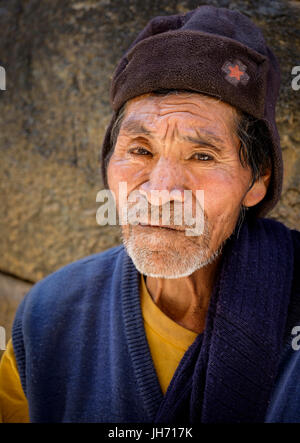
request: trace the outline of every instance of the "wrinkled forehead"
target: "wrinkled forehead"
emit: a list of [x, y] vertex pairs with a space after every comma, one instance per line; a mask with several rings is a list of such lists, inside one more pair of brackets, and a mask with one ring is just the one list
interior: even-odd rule
[[178, 130], [192, 130], [199, 127], [213, 130], [224, 136], [235, 133], [238, 120], [238, 111], [232, 106], [216, 98], [202, 94], [193, 92], [183, 92], [164, 95], [156, 95], [152, 93], [144, 94], [129, 100], [126, 104], [125, 112], [121, 127], [121, 133], [140, 132], [147, 133], [147, 127], [151, 131], [161, 129], [163, 126], [172, 124]]

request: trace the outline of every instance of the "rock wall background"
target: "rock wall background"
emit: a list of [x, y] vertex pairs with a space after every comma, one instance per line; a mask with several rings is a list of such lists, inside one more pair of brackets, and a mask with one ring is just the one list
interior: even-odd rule
[[291, 227], [300, 229], [300, 133], [299, 118], [300, 91], [291, 89], [292, 67], [300, 64], [300, 1], [277, 1], [217, 0], [213, 1], [175, 0], [91, 0], [87, 1], [69, 0], [0, 0], [0, 65], [6, 68], [7, 89], [0, 92], [0, 174], [1, 178], [0, 237], [0, 325], [5, 326], [9, 338], [11, 323], [16, 307], [31, 284], [64, 265], [85, 256], [111, 247], [121, 242], [118, 227], [99, 227], [96, 222], [96, 194], [103, 186], [100, 178], [98, 156], [104, 132], [110, 118], [109, 89], [112, 73], [120, 57], [151, 17], [189, 11], [202, 4], [208, 4], [241, 10], [262, 28], [266, 39], [278, 57], [282, 67], [282, 87], [277, 113], [285, 165], [284, 191], [280, 203], [271, 215]]

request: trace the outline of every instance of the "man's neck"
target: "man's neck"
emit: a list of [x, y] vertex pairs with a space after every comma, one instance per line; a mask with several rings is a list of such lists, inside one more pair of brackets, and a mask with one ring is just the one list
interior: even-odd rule
[[180, 325], [197, 333], [202, 333], [205, 327], [206, 316], [215, 279], [219, 267], [220, 259], [220, 255], [214, 262], [196, 271], [189, 276], [176, 279], [169, 279], [149, 277], [145, 278], [147, 288], [154, 302], [167, 316]]

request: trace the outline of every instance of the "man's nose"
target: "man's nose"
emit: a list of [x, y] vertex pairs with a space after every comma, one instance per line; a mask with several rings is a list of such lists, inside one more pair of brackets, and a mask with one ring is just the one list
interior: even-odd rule
[[[158, 205], [162, 205], [169, 201], [177, 201], [184, 202], [184, 177], [182, 168], [176, 161], [172, 160], [172, 161], [162, 157], [156, 164], [150, 174], [148, 181], [143, 183], [139, 188], [139, 192], [146, 197], [150, 204]], [[157, 194], [159, 194], [159, 200], [156, 198]]]

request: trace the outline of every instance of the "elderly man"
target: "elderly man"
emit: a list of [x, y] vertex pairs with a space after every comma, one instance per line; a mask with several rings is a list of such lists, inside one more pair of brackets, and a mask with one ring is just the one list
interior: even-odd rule
[[[300, 361], [298, 352], [297, 327], [300, 323], [300, 281], [296, 270], [300, 254], [300, 234], [271, 219], [262, 218], [278, 203], [282, 182], [282, 160], [275, 120], [275, 105], [279, 87], [279, 68], [275, 57], [267, 46], [259, 29], [242, 14], [227, 9], [202, 6], [185, 14], [153, 18], [138, 36], [119, 63], [112, 80], [111, 97], [114, 114], [105, 136], [102, 152], [102, 170], [104, 183], [115, 195], [119, 216], [124, 208], [118, 193], [119, 183], [126, 183], [127, 197], [133, 192], [148, 204], [139, 222], [122, 224], [123, 244], [102, 253], [90, 256], [64, 267], [36, 284], [21, 303], [14, 322], [12, 337], [2, 361], [0, 373], [0, 400], [2, 421], [65, 422], [151, 422], [177, 423], [300, 421]], [[190, 191], [193, 204], [192, 215], [200, 205], [203, 228], [199, 235], [187, 235], [188, 224], [175, 223], [176, 210], [186, 204], [186, 191]], [[149, 214], [155, 205], [161, 217], [164, 204], [171, 208], [169, 222], [153, 221]], [[166, 191], [158, 202], [154, 203], [153, 191]], [[201, 205], [197, 197], [199, 189], [204, 197]]]

